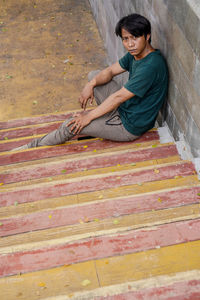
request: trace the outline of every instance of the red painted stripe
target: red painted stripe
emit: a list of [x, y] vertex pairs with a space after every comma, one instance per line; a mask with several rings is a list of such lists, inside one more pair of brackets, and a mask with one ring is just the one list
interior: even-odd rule
[[[200, 192], [200, 187], [198, 188], [193, 188], [174, 191], [157, 193], [153, 194], [127, 198], [110, 200], [105, 202], [101, 201], [97, 203], [86, 204], [78, 207], [68, 207], [60, 209], [33, 213], [22, 216], [0, 220], [3, 225], [0, 228], [0, 236], [6, 236], [31, 231], [39, 230], [56, 227], [70, 225], [79, 223], [80, 220], [84, 220], [91, 221], [95, 219], [102, 219], [111, 217], [143, 212], [155, 209], [155, 210], [176, 207], [182, 205], [186, 205], [199, 202], [200, 198], [197, 194]], [[191, 230], [188, 227], [188, 232]], [[196, 233], [194, 231], [191, 235]]]
[[6, 143], [1, 143], [0, 146], [0, 152], [8, 151], [23, 145], [30, 142], [33, 138], [32, 137], [30, 138], [26, 138], [25, 140], [21, 139], [23, 140], [12, 141], [14, 140], [8, 141], [4, 142]]
[[148, 132], [141, 137], [135, 141], [131, 142], [116, 142], [105, 140], [104, 141], [96, 140], [87, 141], [88, 148], [84, 149], [82, 144], [74, 144], [45, 148], [33, 148], [29, 151], [14, 153], [10, 152], [0, 156], [0, 165], [5, 165], [10, 164], [27, 161], [39, 159], [64, 155], [78, 153], [76, 152], [88, 151], [92, 151], [96, 149], [100, 149], [116, 147], [119, 146], [133, 143], [140, 143], [150, 141], [157, 139], [158, 139], [158, 133], [155, 131], [150, 131], [152, 132]]
[[129, 185], [145, 182], [161, 180], [172, 178], [175, 176], [186, 176], [194, 174], [194, 168], [193, 163], [187, 162], [183, 164], [167, 166], [159, 168], [159, 173], [155, 172], [153, 169], [149, 170], [145, 170], [137, 172], [132, 172], [120, 176], [118, 175], [107, 176], [93, 179], [81, 178], [80, 181], [61, 183], [45, 184], [41, 186], [29, 187], [23, 187], [19, 190], [5, 192], [1, 191], [0, 196], [1, 206], [6, 206], [13, 205], [17, 200], [19, 204], [22, 203], [41, 200], [44, 199], [68, 195], [94, 191]]
[[[177, 223], [172, 223], [159, 226], [153, 229], [132, 231], [125, 235], [107, 236], [96, 237], [68, 244], [59, 245], [30, 251], [18, 252], [0, 256], [0, 277], [4, 276], [13, 275], [19, 273], [31, 272], [55, 267], [63, 265], [81, 262], [89, 260], [102, 258], [148, 250], [157, 247], [163, 247], [183, 243], [186, 239], [190, 241], [197, 240], [200, 238], [200, 220], [194, 220], [192, 221], [184, 221], [178, 223], [179, 227], [177, 229]], [[184, 230], [188, 227], [192, 227], [192, 230], [196, 230], [196, 236], [191, 236], [189, 232]]]
[[6, 138], [10, 139], [15, 138], [17, 138], [29, 136], [43, 134], [45, 134], [56, 129], [60, 126], [61, 123], [54, 123], [52, 124], [42, 124], [38, 127], [24, 128], [18, 128], [15, 130], [10, 130], [2, 132], [0, 130], [0, 140], [4, 140]]
[[[8, 151], [18, 147], [26, 144], [33, 140], [33, 137], [28, 137], [30, 138], [24, 138], [23, 140], [23, 138], [19, 140], [6, 140], [6, 142], [2, 143], [0, 143], [0, 152]], [[73, 138], [71, 139], [73, 140], [77, 140], [77, 136]], [[78, 138], [81, 137], [83, 137], [83, 135], [81, 136], [82, 135], [78, 136]]]
[[151, 300], [199, 300], [200, 298], [200, 280], [187, 280], [189, 281], [184, 281], [173, 283], [172, 284], [159, 287], [155, 287], [147, 289], [143, 289], [138, 291], [131, 291], [131, 286], [129, 286], [129, 291], [130, 292], [117, 295], [101, 297], [102, 296], [96, 297], [94, 297], [93, 300], [144, 300], [142, 299]]
[[58, 162], [51, 164], [44, 164], [40, 166], [31, 167], [22, 172], [21, 170], [11, 170], [10, 172], [6, 172], [6, 174], [0, 174], [0, 182], [3, 182], [5, 184], [14, 182], [18, 182], [28, 180], [45, 177], [54, 176], [62, 174], [62, 170], [66, 170], [66, 174], [73, 173], [83, 170], [87, 169], [87, 170], [91, 169], [107, 167], [114, 166], [118, 164], [126, 164], [156, 159], [167, 157], [175, 155], [178, 155], [177, 149], [175, 145], [166, 146], [155, 148], [145, 149], [126, 153], [114, 154], [111, 156], [105, 153], [105, 155], [100, 157], [96, 156], [88, 159], [83, 159], [76, 161]]
[[[70, 117], [73, 114], [65, 112], [67, 113], [55, 114], [45, 115], [41, 116], [31, 117], [13, 120], [6, 121], [0, 122], [0, 128], [3, 129], [15, 128], [17, 127], [33, 125], [44, 123], [59, 121], [62, 121]], [[82, 111], [78, 111], [76, 112], [80, 112]]]

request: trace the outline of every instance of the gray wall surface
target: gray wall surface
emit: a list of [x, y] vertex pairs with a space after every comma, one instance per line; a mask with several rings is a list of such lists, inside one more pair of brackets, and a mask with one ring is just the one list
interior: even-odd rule
[[[190, 146], [192, 153], [195, 157], [200, 157], [200, 0], [89, 0], [96, 21], [101, 35], [104, 41], [108, 56], [108, 63], [110, 64], [116, 61], [125, 53], [120, 38], [116, 37], [114, 32], [117, 21], [124, 16], [135, 12], [143, 15], [150, 20], [152, 27], [152, 44], [154, 48], [159, 48], [167, 60], [170, 76], [170, 80], [167, 104], [162, 112], [162, 122], [166, 121], [176, 141], [182, 133], [186, 141]], [[122, 83], [126, 78], [122, 78]]]

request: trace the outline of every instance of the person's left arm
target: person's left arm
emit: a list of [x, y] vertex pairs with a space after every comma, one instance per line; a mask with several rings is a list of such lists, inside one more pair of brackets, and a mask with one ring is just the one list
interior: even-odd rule
[[122, 87], [119, 91], [116, 92], [111, 95], [106, 99], [98, 106], [95, 109], [91, 110], [78, 114], [74, 115], [74, 118], [66, 125], [68, 126], [72, 125], [71, 130], [74, 134], [79, 134], [82, 129], [86, 126], [93, 120], [98, 118], [109, 112], [113, 111], [114, 110], [121, 104], [129, 99], [135, 95], [126, 89], [126, 88]]

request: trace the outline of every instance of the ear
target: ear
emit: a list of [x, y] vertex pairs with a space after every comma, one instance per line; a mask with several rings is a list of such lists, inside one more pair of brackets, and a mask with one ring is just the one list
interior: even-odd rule
[[146, 40], [149, 42], [151, 35], [152, 34], [147, 34]]

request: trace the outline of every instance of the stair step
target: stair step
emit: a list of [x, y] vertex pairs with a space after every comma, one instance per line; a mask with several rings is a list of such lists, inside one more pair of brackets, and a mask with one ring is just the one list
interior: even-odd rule
[[1, 205], [4, 206], [14, 205], [16, 201], [19, 203], [31, 202], [44, 199], [51, 198], [58, 196], [64, 196], [83, 193], [90, 192], [98, 190], [102, 190], [110, 188], [116, 188], [119, 186], [126, 186], [134, 184], [141, 184], [145, 182], [170, 179], [179, 176], [183, 176], [183, 177], [195, 174], [195, 170], [193, 164], [190, 162], [184, 162], [175, 162], [174, 164], [170, 164], [166, 166], [159, 166], [147, 169], [134, 171], [135, 170], [130, 170], [107, 174], [103, 174], [84, 177], [82, 179], [78, 178], [68, 179], [59, 180], [55, 182], [47, 182], [39, 184], [28, 186], [21, 186], [10, 188], [2, 186], [0, 190], [0, 195]]
[[[38, 249], [26, 251], [13, 251], [10, 253], [5, 254], [5, 249], [0, 249], [0, 250], [4, 255], [0, 257], [0, 266], [4, 266], [9, 262], [6, 268], [4, 267], [0, 267], [0, 277], [35, 271], [57, 267], [63, 265], [67, 265], [100, 258], [111, 257], [118, 255], [145, 251], [154, 248], [159, 248], [200, 239], [200, 220], [193, 220], [167, 224], [158, 226], [152, 228], [129, 231], [126, 233], [120, 233], [86, 239], [58, 245], [58, 244], [46, 247], [41, 244]], [[20, 261], [26, 261], [22, 268]]]
[[[91, 170], [98, 173], [102, 170], [106, 170], [111, 167], [115, 169], [120, 169], [121, 165], [127, 164], [127, 167], [139, 167], [142, 161], [146, 161], [150, 159], [155, 160], [168, 157], [173, 159], [173, 155], [174, 156], [178, 154], [175, 145], [170, 144], [170, 145], [159, 144], [156, 148], [149, 147], [145, 149], [139, 150], [133, 150], [129, 149], [115, 152], [111, 150], [109, 153], [104, 153], [93, 155], [88, 154], [83, 157], [67, 158], [61, 159], [55, 162], [48, 162], [41, 164], [35, 166], [34, 164], [24, 167], [16, 166], [16, 168], [2, 170], [0, 177], [0, 182], [6, 184], [14, 182], [19, 182], [36, 179], [47, 178], [50, 176], [54, 178], [59, 175], [64, 173], [70, 176], [75, 173], [82, 171], [80, 170], [87, 171]], [[81, 172], [81, 177], [86, 172]], [[177, 155], [176, 157], [177, 161], [180, 159]], [[162, 152], [160, 148], [160, 147], [162, 147]]]
[[61, 113], [45, 114], [29, 117], [22, 118], [20, 119], [16, 119], [5, 121], [0, 122], [0, 126], [1, 130], [10, 129], [14, 128], [15, 129], [19, 127], [29, 126], [34, 125], [48, 123], [52, 122], [63, 121], [72, 116], [73, 112], [74, 113], [82, 112], [79, 110], [72, 110], [74, 111], [69, 111]]
[[39, 158], [43, 158], [52, 157], [83, 152], [94, 151], [105, 148], [110, 148], [118, 146], [124, 146], [130, 144], [134, 144], [138, 147], [141, 143], [158, 139], [158, 133], [154, 131], [151, 131], [141, 137], [134, 142], [114, 142], [106, 140], [101, 141], [96, 139], [88, 141], [86, 146], [85, 141], [77, 143], [72, 143], [64, 145], [53, 146], [33, 148], [21, 151], [12, 152], [6, 153], [8, 152], [0, 152], [0, 165], [3, 165], [17, 163], [29, 160], [35, 160]]
[[119, 216], [143, 212], [150, 210], [160, 209], [164, 209], [181, 205], [186, 205], [200, 202], [198, 194], [200, 191], [200, 186], [197, 187], [192, 189], [181, 189], [173, 191], [170, 190], [166, 192], [155, 193], [139, 196], [122, 197], [111, 200], [98, 201], [82, 204], [69, 206], [53, 209], [55, 210], [48, 209], [31, 213], [26, 213], [18, 216], [14, 216], [5, 218], [1, 218], [0, 236], [6, 236], [37, 230], [39, 230], [61, 226], [76, 224], [80, 222], [91, 222], [96, 219], [102, 219], [110, 217]]
[[[46, 270], [32, 272], [32, 273], [16, 275], [0, 279], [0, 288], [2, 297], [8, 300], [17, 298], [20, 294], [21, 299], [34, 299], [52, 297], [54, 296], [65, 295], [73, 297], [73, 293], [92, 290], [102, 287], [119, 284], [127, 282], [136, 281], [162, 275], [173, 275], [174, 273], [185, 272], [200, 268], [200, 241], [193, 241], [191, 242], [178, 244], [134, 253], [111, 257], [87, 261], [70, 265], [66, 265]], [[175, 258], [172, 264], [172, 257]]]

